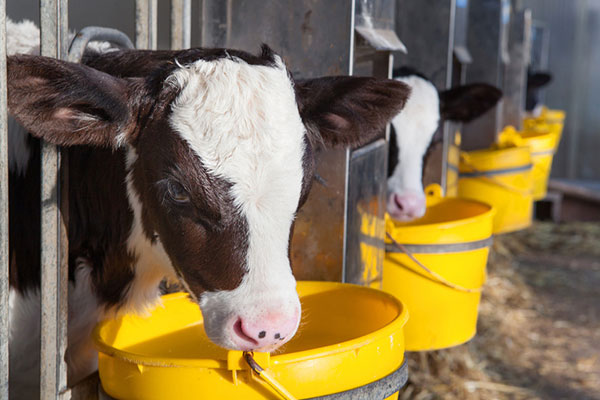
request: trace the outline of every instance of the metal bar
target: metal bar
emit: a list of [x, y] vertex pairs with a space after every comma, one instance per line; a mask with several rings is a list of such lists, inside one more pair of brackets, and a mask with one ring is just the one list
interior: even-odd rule
[[501, 169], [490, 170], [484, 171], [464, 172], [460, 172], [460, 178], [467, 177], [472, 178], [470, 177], [490, 176], [510, 174], [514, 174], [514, 173], [527, 171], [533, 168], [533, 164], [528, 164], [524, 166]]
[[[59, 260], [58, 264], [60, 269], [58, 273], [59, 286], [58, 313], [57, 362], [58, 363], [57, 376], [57, 389], [60, 400], [67, 400], [71, 398], [67, 376], [67, 365], [64, 357], [68, 346], [68, 304], [69, 244], [68, 240], [69, 210], [68, 194], [69, 188], [68, 183], [69, 179], [68, 170], [68, 153], [66, 149], [59, 149], [59, 195], [58, 202], [60, 210], [59, 217]], [[62, 59], [67, 59], [69, 44], [68, 0], [59, 0], [59, 22], [58, 31], [60, 39], [58, 43], [60, 50], [58, 56]]]
[[[342, 252], [343, 256], [342, 267], [342, 282], [347, 282], [347, 271], [348, 229], [348, 202], [349, 178], [351, 150], [348, 146], [345, 151], [345, 165], [344, 200], [343, 240], [343, 247]], [[351, 0], [350, 11], [350, 15], [349, 50], [348, 75], [353, 75], [354, 68], [355, 46], [355, 26], [356, 4], [356, 0]]]
[[157, 0], [136, 0], [136, 48], [141, 49], [157, 49]]
[[7, 125], [7, 90], [6, 49], [6, 31], [5, 27], [6, 15], [6, 0], [0, 0], [0, 125], [0, 399], [8, 399], [9, 359], [8, 349], [9, 327], [9, 257], [8, 238], [9, 234], [8, 227], [8, 148]]
[[136, 48], [141, 49], [145, 49], [149, 48], [149, 27], [148, 10], [149, 0], [136, 0], [135, 4], [136, 6], [136, 31], [135, 42]]
[[115, 29], [102, 27], [90, 26], [79, 31], [71, 43], [68, 52], [68, 60], [72, 62], [80, 62], [88, 43], [91, 41], [102, 41], [109, 42], [121, 48], [130, 49], [135, 47], [127, 35], [120, 31]]
[[158, 35], [157, 36], [158, 26], [158, 0], [150, 0], [149, 5], [149, 10], [148, 14], [149, 22], [149, 27], [150, 49], [155, 50], [157, 49]]
[[[442, 254], [462, 252], [476, 250], [490, 247], [493, 243], [493, 236], [488, 237], [488, 238], [470, 242], [445, 244], [403, 244], [406, 250], [415, 254]], [[386, 252], [391, 253], [404, 253], [404, 251], [390, 243], [386, 243]]]
[[[66, 214], [62, 220], [59, 211], [60, 198], [65, 196], [62, 192], [59, 180], [60, 152], [56, 146], [42, 142], [41, 191], [41, 330], [40, 377], [40, 399], [61, 399], [69, 396], [64, 355], [67, 345], [68, 293], [68, 258], [66, 254], [68, 250], [66, 226], [60, 224], [67, 223]], [[61, 58], [66, 55], [68, 30], [68, 0], [40, 0], [41, 55], [52, 57]]]
[[171, 0], [171, 49], [185, 49], [191, 47], [191, 0]]

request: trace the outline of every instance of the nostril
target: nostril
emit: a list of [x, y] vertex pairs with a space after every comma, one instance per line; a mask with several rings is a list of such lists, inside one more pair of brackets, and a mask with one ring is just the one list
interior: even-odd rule
[[260, 333], [259, 331], [258, 337], [261, 339], [265, 337], [266, 336], [266, 332], [265, 331], [261, 331]]
[[404, 211], [404, 205], [402, 199], [402, 197], [398, 195], [394, 195], [394, 201], [396, 205], [400, 211]]
[[[254, 344], [254, 345], [258, 345], [258, 342], [253, 338], [249, 336], [244, 332], [241, 318], [238, 318], [234, 324], [233, 329], [236, 334], [243, 339]], [[266, 336], [266, 331], [265, 334]]]
[[280, 333], [276, 333], [274, 336], [275, 339], [280, 339], [281, 336]]

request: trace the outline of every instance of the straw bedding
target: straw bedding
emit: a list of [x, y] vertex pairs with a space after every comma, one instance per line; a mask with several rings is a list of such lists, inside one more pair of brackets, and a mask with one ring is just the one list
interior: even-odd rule
[[518, 399], [600, 399], [600, 224], [576, 223], [558, 225], [549, 223], [536, 223], [533, 227], [523, 231], [496, 237], [488, 264], [488, 279], [482, 296], [477, 336], [469, 343], [455, 348], [425, 353], [408, 353], [407, 358], [410, 370], [410, 381], [400, 394], [400, 399]]

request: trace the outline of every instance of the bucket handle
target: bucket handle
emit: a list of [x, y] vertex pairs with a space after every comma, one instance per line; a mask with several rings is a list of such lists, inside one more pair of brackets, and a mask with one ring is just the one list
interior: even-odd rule
[[291, 394], [276, 380], [264, 369], [254, 360], [252, 352], [244, 352], [244, 358], [247, 363], [251, 369], [267, 383], [273, 389], [285, 400], [296, 400], [296, 398]]
[[468, 293], [481, 293], [481, 288], [476, 288], [472, 289], [463, 287], [459, 285], [453, 283], [447, 280], [443, 277], [430, 269], [416, 259], [412, 253], [408, 251], [404, 245], [398, 242], [386, 231], [386, 236], [390, 239], [395, 246], [404, 253], [414, 262], [432, 276], [439, 282], [444, 285], [450, 288], [460, 291]]
[[532, 195], [532, 190], [523, 190], [510, 186], [499, 180], [491, 176], [486, 175], [483, 171], [479, 170], [474, 164], [470, 162], [468, 155], [464, 152], [461, 152], [460, 157], [460, 161], [462, 162], [470, 168], [476, 173], [482, 173], [479, 177], [507, 190], [514, 192], [521, 195], [526, 196]]

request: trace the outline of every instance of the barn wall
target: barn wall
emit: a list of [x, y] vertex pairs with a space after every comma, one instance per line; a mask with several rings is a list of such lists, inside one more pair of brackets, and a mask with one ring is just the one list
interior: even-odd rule
[[552, 72], [554, 79], [546, 91], [545, 101], [549, 107], [567, 110], [567, 118], [563, 140], [554, 161], [552, 177], [591, 180], [600, 180], [600, 159], [597, 155], [600, 144], [600, 114], [597, 107], [600, 102], [600, 39], [600, 2], [592, 0], [523, 0], [523, 5], [532, 9], [533, 19], [545, 23], [550, 32], [548, 68]]

